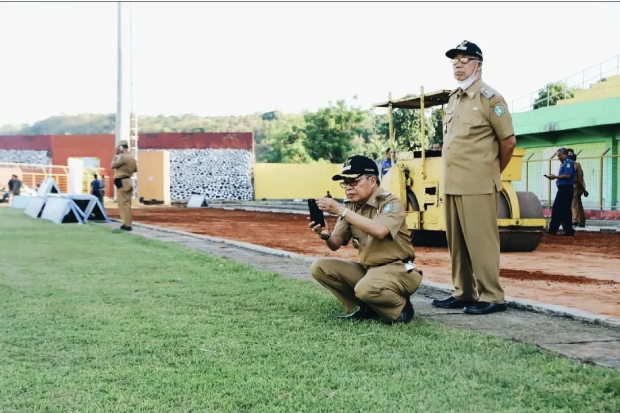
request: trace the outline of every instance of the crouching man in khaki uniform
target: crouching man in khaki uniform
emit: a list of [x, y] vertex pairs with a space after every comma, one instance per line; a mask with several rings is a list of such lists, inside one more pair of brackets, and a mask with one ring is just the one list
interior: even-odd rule
[[343, 181], [341, 185], [345, 190], [348, 201], [343, 205], [330, 198], [316, 199], [320, 210], [340, 216], [333, 232], [310, 222], [309, 227], [323, 239], [331, 250], [335, 251], [352, 240], [353, 246], [358, 250], [359, 262], [337, 259], [317, 259], [311, 267], [312, 277], [332, 292], [343, 304], [349, 314], [337, 318], [357, 320], [379, 318], [387, 323], [412, 321], [414, 310], [409, 298], [418, 288], [422, 280], [422, 273], [413, 263], [415, 254], [405, 222], [405, 210], [399, 198], [379, 187], [378, 169], [374, 161], [362, 156], [353, 156], [345, 163], [341, 174], [335, 176], [331, 179]]

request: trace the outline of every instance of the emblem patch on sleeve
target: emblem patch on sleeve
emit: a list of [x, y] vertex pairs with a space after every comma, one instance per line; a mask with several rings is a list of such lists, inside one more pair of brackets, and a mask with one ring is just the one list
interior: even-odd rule
[[391, 204], [387, 204], [382, 208], [382, 212], [386, 212], [389, 213], [393, 212], [393, 205]]
[[493, 110], [496, 116], [501, 117], [503, 117], [505, 114], [505, 110], [502, 105], [496, 105]]

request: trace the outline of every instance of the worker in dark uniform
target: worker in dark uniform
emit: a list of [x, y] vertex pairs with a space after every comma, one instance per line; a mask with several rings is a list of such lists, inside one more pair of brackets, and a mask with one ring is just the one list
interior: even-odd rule
[[98, 178], [98, 177], [97, 173], [93, 175], [94, 179], [91, 183], [91, 194], [99, 199], [102, 205], [103, 205], [103, 199], [101, 193], [101, 182]]
[[586, 197], [589, 195], [587, 190], [583, 174], [583, 170], [579, 162], [577, 162], [577, 156], [574, 151], [574, 149], [567, 149], [569, 157], [573, 162], [575, 167], [575, 182], [573, 186], [572, 214], [573, 226], [584, 227], [586, 219], [581, 198], [582, 195]]
[[562, 226], [565, 236], [574, 236], [574, 230], [572, 224], [572, 210], [571, 210], [573, 195], [573, 186], [575, 182], [576, 175], [574, 163], [568, 156], [568, 152], [566, 148], [562, 148], [557, 151], [557, 156], [562, 164], [557, 175], [543, 175], [551, 180], [556, 180], [557, 189], [557, 193], [553, 204], [551, 221], [549, 227], [549, 234], [556, 235], [560, 225]]
[[500, 242], [497, 221], [499, 194], [502, 189], [501, 173], [506, 167], [511, 159], [516, 142], [511, 116], [504, 98], [497, 92], [482, 81], [482, 50], [475, 44], [465, 41], [445, 53], [451, 60], [454, 76], [460, 86], [451, 93], [444, 121], [444, 141], [442, 151], [444, 206], [447, 239], [452, 265], [452, 277], [455, 290], [452, 296], [431, 302], [437, 308], [463, 308], [465, 314], [487, 314], [506, 310], [504, 292], [500, 282]]
[[134, 186], [131, 178], [133, 174], [137, 172], [137, 163], [135, 159], [128, 150], [128, 142], [123, 140], [119, 142], [116, 151], [116, 155], [110, 168], [114, 169], [114, 183], [117, 189], [117, 197], [119, 212], [123, 223], [119, 229], [132, 232], [132, 224], [131, 201], [133, 194]]
[[365, 156], [352, 156], [345, 162], [342, 173], [331, 179], [342, 181], [341, 186], [345, 189], [347, 200], [344, 205], [331, 198], [316, 199], [320, 210], [340, 216], [332, 232], [311, 222], [309, 226], [326, 244], [333, 252], [352, 241], [354, 248], [358, 249], [359, 262], [339, 259], [323, 258], [316, 260], [311, 268], [311, 275], [340, 300], [349, 314], [337, 318], [358, 320], [378, 318], [388, 323], [412, 321], [414, 310], [409, 298], [418, 288], [422, 280], [422, 273], [413, 262], [415, 255], [405, 221], [405, 210], [398, 197], [379, 187], [379, 172], [375, 162]]

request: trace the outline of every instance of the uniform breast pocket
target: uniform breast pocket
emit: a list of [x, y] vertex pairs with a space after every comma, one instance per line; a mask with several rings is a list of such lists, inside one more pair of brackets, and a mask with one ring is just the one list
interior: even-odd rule
[[479, 117], [473, 116], [464, 116], [463, 115], [462, 120], [463, 123], [473, 127], [482, 125], [483, 123], [483, 119]]
[[452, 121], [453, 117], [453, 115], [446, 115], [443, 122], [443, 130], [444, 136], [448, 134], [448, 132], [449, 126]]

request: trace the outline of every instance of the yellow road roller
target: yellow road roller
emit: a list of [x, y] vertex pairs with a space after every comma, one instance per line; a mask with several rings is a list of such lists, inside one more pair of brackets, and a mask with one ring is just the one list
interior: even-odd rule
[[[443, 200], [441, 150], [426, 150], [424, 110], [436, 106], [448, 104], [450, 90], [441, 90], [426, 95], [422, 87], [420, 96], [409, 96], [396, 100], [389, 100], [373, 106], [388, 109], [390, 142], [394, 149], [394, 133], [392, 111], [395, 108], [421, 111], [421, 150], [396, 153], [396, 163], [392, 160], [393, 167], [383, 178], [381, 186], [399, 197], [407, 207], [406, 220], [408, 229], [412, 231], [412, 240], [415, 245], [438, 246], [446, 244]], [[500, 195], [498, 209], [498, 224], [502, 252], [534, 251], [547, 228], [547, 221], [544, 217], [541, 202], [534, 193], [516, 191], [510, 181], [521, 181], [522, 163], [525, 149], [515, 148], [513, 156], [509, 164], [502, 174], [503, 189]]]

